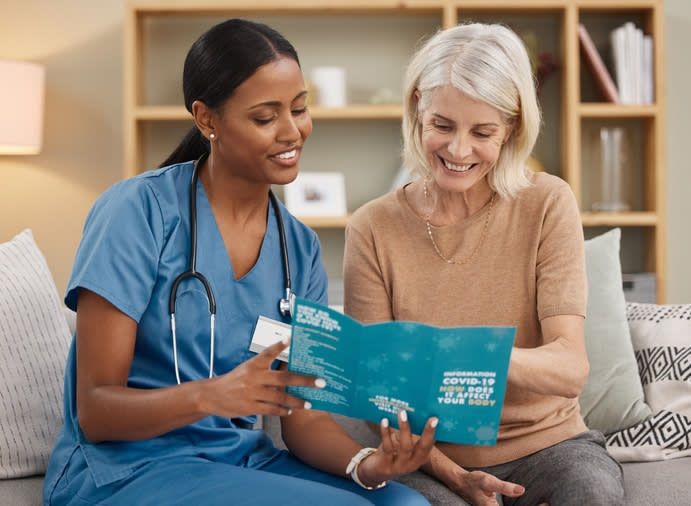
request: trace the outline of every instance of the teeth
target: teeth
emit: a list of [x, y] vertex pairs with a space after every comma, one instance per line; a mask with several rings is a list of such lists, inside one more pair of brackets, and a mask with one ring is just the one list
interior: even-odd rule
[[293, 149], [293, 150], [275, 155], [276, 158], [284, 159], [288, 159], [293, 158], [295, 157], [297, 153], [297, 149]]
[[459, 172], [465, 172], [471, 169], [475, 164], [467, 164], [459, 165], [453, 164], [445, 159], [441, 159], [446, 168], [452, 171]]

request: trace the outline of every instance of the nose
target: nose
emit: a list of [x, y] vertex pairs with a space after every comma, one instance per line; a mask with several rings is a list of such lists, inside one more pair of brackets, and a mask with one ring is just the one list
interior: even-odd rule
[[455, 161], [462, 161], [466, 157], [472, 154], [473, 148], [472, 143], [467, 134], [460, 132], [453, 138], [448, 147], [449, 152]]
[[281, 118], [278, 131], [277, 132], [277, 141], [291, 145], [297, 143], [301, 137], [301, 133], [295, 119], [290, 112]]

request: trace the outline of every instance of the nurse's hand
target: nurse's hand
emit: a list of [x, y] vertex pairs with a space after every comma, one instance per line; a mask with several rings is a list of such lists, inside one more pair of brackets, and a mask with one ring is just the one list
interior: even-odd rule
[[324, 388], [325, 380], [293, 373], [286, 370], [271, 370], [271, 364], [290, 343], [281, 341], [267, 348], [256, 356], [238, 366], [227, 374], [201, 381], [202, 387], [200, 397], [200, 403], [205, 413], [230, 418], [254, 415], [272, 415], [287, 416], [295, 409], [310, 409], [309, 403], [285, 392], [286, 386], [300, 386], [316, 388]]
[[362, 461], [358, 467], [358, 476], [363, 483], [371, 486], [415, 471], [428, 461], [435, 444], [435, 430], [438, 423], [438, 418], [430, 418], [427, 422], [421, 436], [415, 436], [411, 433], [406, 412], [402, 411], [398, 416], [400, 430], [396, 431], [389, 426], [388, 419], [383, 419], [380, 425], [381, 443], [378, 450]]

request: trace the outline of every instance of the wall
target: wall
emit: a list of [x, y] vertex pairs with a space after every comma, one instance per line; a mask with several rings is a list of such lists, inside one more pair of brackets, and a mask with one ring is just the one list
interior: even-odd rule
[[[0, 23], [0, 58], [23, 59], [44, 63], [47, 68], [47, 81], [45, 143], [41, 155], [29, 157], [0, 157], [0, 242], [7, 240], [26, 226], [32, 228], [37, 241], [45, 254], [60, 292], [65, 288], [86, 213], [97, 196], [122, 175], [122, 25], [124, 6], [123, 0], [24, 0], [4, 3]], [[687, 0], [668, 0], [666, 4], [668, 123], [668, 303], [691, 302], [691, 235], [684, 217], [691, 216], [691, 176], [684, 147], [691, 108], [687, 90], [691, 89], [691, 66], [684, 52], [691, 42], [691, 3]]]

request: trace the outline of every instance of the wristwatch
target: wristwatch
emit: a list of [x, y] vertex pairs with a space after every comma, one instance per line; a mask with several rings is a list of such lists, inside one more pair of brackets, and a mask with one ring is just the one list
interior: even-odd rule
[[388, 482], [384, 481], [374, 486], [368, 486], [362, 483], [359, 478], [357, 472], [360, 463], [366, 458], [378, 450], [375, 448], [368, 447], [360, 450], [350, 461], [345, 471], [347, 475], [349, 475], [354, 482], [366, 490], [374, 490], [382, 488], [386, 486]]

